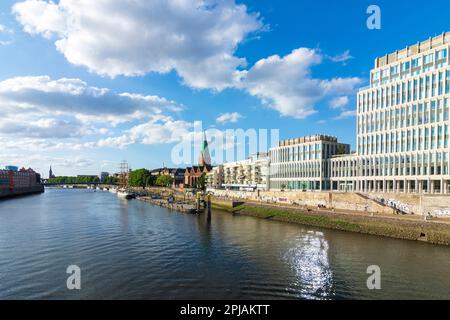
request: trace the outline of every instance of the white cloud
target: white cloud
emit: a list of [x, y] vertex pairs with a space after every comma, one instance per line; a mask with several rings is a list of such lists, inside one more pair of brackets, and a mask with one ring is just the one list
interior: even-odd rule
[[248, 70], [246, 59], [236, 55], [237, 48], [251, 33], [266, 31], [261, 18], [257, 13], [249, 13], [245, 4], [236, 4], [235, 0], [128, 0], [120, 1], [62, 0], [58, 2], [38, 0], [26, 0], [13, 5], [13, 12], [25, 31], [31, 34], [39, 34], [47, 38], [54, 39], [56, 47], [70, 63], [88, 68], [91, 72], [112, 77], [120, 75], [137, 76], [151, 72], [164, 73], [175, 71], [185, 84], [193, 88], [221, 90], [228, 88], [240, 88], [259, 98], [266, 105], [284, 115], [301, 119], [317, 112], [314, 105], [326, 96], [340, 96], [353, 93], [354, 87], [362, 81], [358, 78], [315, 79], [312, 75], [312, 67], [321, 64], [324, 57], [340, 63], [352, 58], [348, 50], [334, 57], [327, 57], [312, 49], [300, 48], [283, 57], [275, 55], [260, 60]]
[[331, 61], [336, 62], [345, 62], [352, 59], [355, 58], [351, 55], [349, 50], [347, 50], [342, 53], [335, 56], [329, 57]]
[[264, 29], [258, 15], [248, 13], [245, 5], [237, 5], [234, 0], [152, 0], [101, 1], [81, 0], [77, 1], [63, 0], [58, 2], [37, 0], [27, 0], [15, 4], [13, 8], [16, 18], [23, 26], [24, 31], [33, 34], [40, 34], [48, 38], [54, 38], [56, 47], [70, 63], [86, 67], [92, 72], [113, 77], [120, 75], [132, 76], [141, 75], [151, 72], [165, 73], [175, 70], [187, 85], [196, 88], [212, 88], [219, 90], [232, 86], [237, 80], [239, 74], [238, 69], [246, 64], [246, 60], [235, 55], [236, 48], [250, 33]]
[[19, 137], [40, 138], [44, 139], [49, 138], [54, 138], [59, 139], [80, 137], [86, 134], [90, 129], [77, 121], [68, 121], [60, 119], [50, 118], [38, 118], [34, 120], [30, 117], [18, 115], [11, 115], [7, 117], [0, 119], [0, 133], [13, 136], [14, 138]]
[[125, 93], [117, 93], [108, 89], [89, 86], [80, 79], [63, 79], [53, 80], [47, 76], [39, 76], [35, 77], [19, 77], [6, 80], [0, 82], [0, 107], [10, 113], [25, 115], [38, 113], [42, 116], [69, 115], [83, 122], [97, 121], [110, 122], [114, 124], [142, 118], [165, 111], [177, 111], [183, 107], [172, 101], [156, 96]]
[[242, 115], [237, 112], [233, 112], [231, 113], [224, 113], [218, 116], [216, 120], [216, 122], [220, 123], [221, 124], [231, 123], [235, 123], [239, 121], [242, 117]]
[[333, 109], [339, 109], [344, 107], [348, 105], [349, 101], [349, 98], [346, 96], [341, 96], [339, 97], [333, 98], [330, 102], [330, 107]]
[[[94, 160], [88, 155], [79, 155], [72, 153], [64, 155], [66, 156], [56, 155], [52, 155], [47, 153], [37, 152], [32, 153], [27, 150], [26, 152], [21, 152], [13, 153], [9, 152], [4, 154], [0, 154], [0, 167], [7, 165], [16, 165], [20, 167], [32, 168], [41, 174], [41, 176], [47, 178], [50, 165], [52, 166], [53, 172], [57, 175], [93, 174], [99, 173], [102, 168], [99, 164], [102, 164], [103, 161]], [[115, 169], [119, 166], [116, 164], [111, 164], [108, 168]]]
[[101, 147], [124, 148], [129, 145], [136, 143], [150, 145], [174, 143], [186, 138], [191, 134], [195, 123], [192, 123], [180, 120], [174, 120], [173, 118], [166, 116], [154, 116], [146, 122], [132, 127], [124, 132], [124, 134], [118, 136], [102, 139], [96, 144]]
[[12, 36], [11, 36], [14, 32], [13, 30], [8, 28], [4, 25], [0, 24], [0, 36], [1, 34], [0, 42], [0, 46], [6, 46], [12, 44], [13, 42]]
[[0, 41], [0, 46], [5, 46], [9, 45], [13, 43], [12, 41]]
[[9, 34], [13, 34], [14, 32], [13, 30], [9, 28], [2, 24], [0, 24], [0, 33]]
[[[175, 102], [157, 96], [127, 93], [118, 93], [105, 88], [93, 87], [78, 79], [64, 79], [53, 80], [46, 75], [36, 77], [20, 77], [8, 79], [0, 82], [0, 145], [10, 150], [80, 150], [108, 146], [123, 147], [137, 141], [148, 144], [151, 139], [156, 143], [163, 143], [167, 140], [171, 133], [182, 127], [183, 123], [176, 121], [163, 113], [180, 111], [183, 107]], [[119, 135], [127, 131], [127, 139], [114, 137]], [[154, 128], [148, 126], [148, 122], [153, 123]], [[135, 129], [128, 132], [130, 125]], [[157, 133], [162, 128], [163, 132]], [[138, 134], [140, 129], [142, 133]]]
[[261, 99], [263, 103], [278, 111], [283, 115], [303, 119], [317, 112], [315, 109], [315, 104], [327, 95], [346, 94], [352, 93], [357, 85], [361, 83], [361, 79], [355, 77], [349, 78], [316, 79], [312, 77], [311, 67], [321, 64], [323, 56], [315, 50], [307, 48], [300, 48], [294, 50], [289, 54], [283, 57], [276, 55], [258, 61], [250, 70], [242, 72], [242, 78], [241, 87], [246, 89], [251, 94]]
[[356, 110], [344, 110], [346, 111], [342, 111], [338, 116], [333, 119], [338, 120], [339, 120], [347, 118], [356, 116], [357, 113]]

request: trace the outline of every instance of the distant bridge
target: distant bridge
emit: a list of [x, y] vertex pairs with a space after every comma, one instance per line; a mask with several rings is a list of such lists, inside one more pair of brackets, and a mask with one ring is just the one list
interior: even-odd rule
[[53, 183], [43, 182], [42, 184], [45, 186], [63, 186], [67, 185], [68, 186], [86, 186], [95, 185], [95, 186], [99, 185], [103, 185], [112, 186], [111, 184], [106, 184], [102, 182], [83, 183]]

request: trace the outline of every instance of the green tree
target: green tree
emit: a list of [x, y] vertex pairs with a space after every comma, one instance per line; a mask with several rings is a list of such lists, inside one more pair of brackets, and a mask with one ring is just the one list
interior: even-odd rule
[[206, 190], [206, 175], [204, 172], [197, 180], [194, 186], [197, 189], [202, 190]]
[[112, 176], [109, 176], [105, 178], [104, 182], [105, 184], [114, 185], [118, 183], [118, 179]]
[[156, 185], [163, 187], [168, 187], [172, 186], [173, 182], [173, 178], [171, 176], [167, 175], [161, 175], [157, 177], [156, 181]]
[[146, 187], [147, 181], [149, 176], [151, 176], [150, 172], [146, 169], [140, 169], [132, 171], [129, 174], [128, 181], [130, 186], [137, 187]]

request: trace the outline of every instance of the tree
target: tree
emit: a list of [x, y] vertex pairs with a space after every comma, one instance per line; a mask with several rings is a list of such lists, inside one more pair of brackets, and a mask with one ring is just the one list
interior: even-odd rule
[[149, 173], [151, 172], [146, 169], [140, 169], [129, 172], [128, 181], [129, 185], [135, 187], [146, 187], [147, 183], [148, 177], [152, 175]]
[[117, 178], [112, 176], [109, 176], [105, 178], [104, 183], [104, 184], [113, 185], [117, 184], [118, 183], [118, 179]]
[[197, 189], [202, 190], [206, 190], [206, 175], [204, 172], [197, 180], [195, 183], [194, 187]]
[[172, 186], [173, 182], [173, 178], [171, 176], [167, 175], [161, 175], [157, 177], [156, 181], [156, 185], [163, 187], [168, 187]]

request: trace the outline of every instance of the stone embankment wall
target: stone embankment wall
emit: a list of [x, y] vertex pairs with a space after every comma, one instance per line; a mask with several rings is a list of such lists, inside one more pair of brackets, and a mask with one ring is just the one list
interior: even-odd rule
[[290, 192], [292, 191], [276, 192], [270, 191], [264, 192], [260, 191], [259, 194], [255, 192], [233, 191], [216, 190], [212, 192], [218, 196], [241, 200], [251, 200], [283, 204], [295, 204], [301, 206], [317, 207], [319, 205], [342, 210], [348, 210], [384, 213], [393, 213], [393, 208], [379, 203], [373, 199], [382, 199], [396, 202], [407, 208], [410, 213], [421, 214], [430, 212], [443, 211], [450, 208], [450, 195], [430, 195], [426, 194], [422, 195], [394, 193], [385, 194], [381, 193], [373, 193], [364, 195], [356, 193], [322, 192]]

